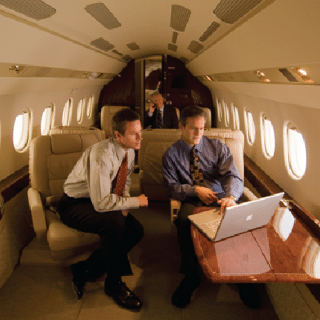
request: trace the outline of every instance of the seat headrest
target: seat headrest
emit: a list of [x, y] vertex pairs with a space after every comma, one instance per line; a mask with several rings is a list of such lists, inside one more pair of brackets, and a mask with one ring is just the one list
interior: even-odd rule
[[78, 134], [55, 134], [51, 136], [51, 143], [52, 153], [55, 154], [59, 154], [72, 153], [81, 152], [82, 150], [82, 143], [81, 136]]

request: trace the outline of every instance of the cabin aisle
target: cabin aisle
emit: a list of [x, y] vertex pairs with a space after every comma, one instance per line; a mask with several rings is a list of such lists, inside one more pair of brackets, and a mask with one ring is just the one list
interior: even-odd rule
[[262, 302], [261, 310], [250, 310], [240, 301], [236, 285], [214, 284], [208, 283], [204, 278], [200, 287], [195, 293], [190, 305], [183, 309], [175, 308], [171, 303], [172, 294], [180, 282], [181, 276], [177, 271], [179, 267], [179, 251], [175, 231], [171, 226], [169, 216], [169, 204], [152, 202], [149, 207], [141, 210], [134, 210], [134, 214], [145, 227], [145, 235], [139, 245], [129, 254], [135, 276], [122, 277], [127, 285], [139, 296], [143, 303], [143, 307], [139, 313], [132, 312], [118, 307], [113, 300], [104, 294], [103, 285], [103, 278], [94, 283], [88, 283], [85, 294], [81, 300], [77, 300], [72, 291], [71, 284], [71, 274], [68, 267], [41, 264], [41, 262], [26, 263], [27, 259], [23, 260], [12, 275], [0, 290], [0, 320], [50, 320], [54, 319], [65, 320], [118, 319], [160, 319], [210, 319], [279, 320], [262, 285], [259, 285]]

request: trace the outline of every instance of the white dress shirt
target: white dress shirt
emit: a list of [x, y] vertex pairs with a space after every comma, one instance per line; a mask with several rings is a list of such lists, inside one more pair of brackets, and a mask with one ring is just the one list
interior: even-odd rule
[[69, 197], [78, 198], [91, 198], [92, 203], [96, 211], [100, 212], [133, 209], [139, 208], [139, 200], [135, 197], [130, 197], [129, 193], [131, 182], [130, 175], [133, 171], [135, 154], [133, 149], [128, 149], [128, 172], [125, 189], [122, 197], [112, 193], [112, 181], [115, 179], [126, 152], [118, 143], [114, 137], [95, 144], [85, 150], [66, 180], [64, 184], [64, 191]]

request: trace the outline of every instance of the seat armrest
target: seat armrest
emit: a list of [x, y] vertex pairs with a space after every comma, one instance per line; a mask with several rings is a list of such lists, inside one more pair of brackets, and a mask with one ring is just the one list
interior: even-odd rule
[[29, 205], [31, 212], [32, 219], [34, 230], [35, 231], [37, 240], [42, 242], [46, 242], [47, 224], [46, 225], [45, 209], [42, 202], [40, 195], [40, 193], [35, 189], [31, 187], [30, 187], [27, 192]]
[[258, 199], [259, 198], [246, 187], [244, 187], [244, 191], [242, 197], [241, 196], [241, 201], [246, 202], [246, 201], [250, 201]]
[[178, 214], [179, 211], [181, 206], [181, 202], [180, 201], [173, 198], [170, 198], [170, 202], [171, 218], [171, 223], [173, 223], [176, 218], [177, 218]]

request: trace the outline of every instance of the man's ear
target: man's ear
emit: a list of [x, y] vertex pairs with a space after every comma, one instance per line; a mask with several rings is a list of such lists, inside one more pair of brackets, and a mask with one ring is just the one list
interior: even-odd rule
[[181, 123], [180, 121], [179, 123], [179, 128], [181, 131], [184, 127]]
[[121, 133], [120, 135], [119, 131], [114, 131], [114, 136], [118, 142], [121, 138]]

